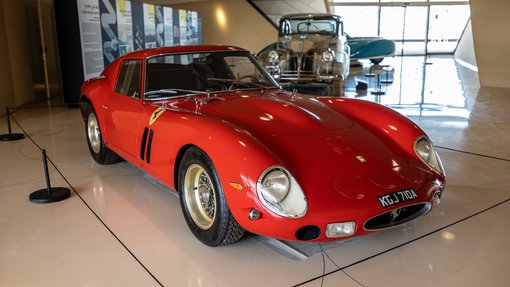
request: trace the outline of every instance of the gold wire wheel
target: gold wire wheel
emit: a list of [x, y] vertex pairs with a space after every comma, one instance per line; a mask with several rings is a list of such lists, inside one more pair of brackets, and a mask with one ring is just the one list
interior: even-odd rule
[[210, 177], [203, 167], [197, 164], [192, 164], [187, 168], [184, 180], [184, 192], [187, 208], [193, 220], [198, 227], [203, 230], [208, 230], [213, 225], [216, 215], [216, 211], [217, 207], [215, 191]]

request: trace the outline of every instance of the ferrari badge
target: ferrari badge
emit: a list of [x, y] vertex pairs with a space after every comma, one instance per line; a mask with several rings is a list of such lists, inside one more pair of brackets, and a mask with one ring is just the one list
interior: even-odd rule
[[160, 115], [164, 113], [165, 110], [163, 108], [159, 108], [155, 110], [152, 114], [150, 118], [149, 126], [150, 125], [152, 125], [157, 119]]

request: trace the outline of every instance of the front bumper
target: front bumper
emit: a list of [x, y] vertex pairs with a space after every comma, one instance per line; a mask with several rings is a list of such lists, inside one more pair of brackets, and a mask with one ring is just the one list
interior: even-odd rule
[[[310, 209], [304, 217], [297, 219], [284, 218], [276, 215], [260, 207], [258, 209], [262, 215], [256, 220], [243, 220], [248, 217], [248, 210], [245, 215], [240, 215], [245, 218], [236, 218], [241, 225], [250, 232], [280, 239], [296, 241], [321, 242], [336, 241], [359, 236], [395, 227], [406, 223], [416, 219], [430, 212], [437, 204], [444, 188], [444, 184], [437, 181], [431, 183], [418, 192], [421, 196], [415, 200], [394, 205], [390, 207], [384, 208], [376, 202], [372, 201], [361, 208], [353, 205], [349, 208], [342, 207], [334, 208], [330, 205], [327, 209], [322, 206], [319, 209], [314, 202], [309, 202]], [[355, 225], [353, 233], [349, 235], [336, 237], [328, 237], [326, 231], [329, 224], [340, 223], [346, 223], [354, 221]]]
[[280, 81], [304, 82], [331, 82], [335, 79], [341, 79], [341, 75], [325, 75], [315, 74], [312, 72], [302, 72], [298, 73], [297, 71], [288, 71], [284, 73], [281, 73], [279, 76]]

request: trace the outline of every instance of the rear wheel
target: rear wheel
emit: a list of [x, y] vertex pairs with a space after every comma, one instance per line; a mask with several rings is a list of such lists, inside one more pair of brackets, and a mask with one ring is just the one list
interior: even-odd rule
[[384, 57], [379, 57], [381, 58], [373, 58], [369, 60], [374, 64], [378, 64], [381, 63], [384, 59]]
[[179, 168], [179, 185], [180, 200], [182, 211], [188, 226], [196, 238], [206, 245], [215, 247], [235, 243], [243, 236], [244, 230], [233, 217], [230, 211], [219, 180], [218, 176], [211, 160], [203, 151], [196, 147], [192, 147], [185, 153]]
[[90, 153], [96, 162], [100, 164], [112, 164], [118, 162], [120, 158], [117, 154], [109, 149], [105, 144], [102, 138], [101, 131], [98, 119], [95, 111], [93, 106], [89, 103], [85, 103], [84, 105], [85, 129], [87, 141]]

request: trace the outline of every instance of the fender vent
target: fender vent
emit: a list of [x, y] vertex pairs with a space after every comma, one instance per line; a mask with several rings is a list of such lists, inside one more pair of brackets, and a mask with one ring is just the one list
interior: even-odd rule
[[147, 137], [149, 128], [145, 127], [142, 138], [141, 145], [141, 149], [140, 156], [143, 161], [145, 158], [145, 152]]
[[146, 127], [144, 130], [142, 138], [141, 145], [140, 156], [141, 160], [145, 160], [148, 163], [150, 163], [151, 153], [152, 143], [154, 134], [154, 130], [150, 130]]
[[146, 157], [146, 162], [150, 164], [151, 154], [152, 143], [154, 132], [153, 130], [150, 130], [147, 146]]

